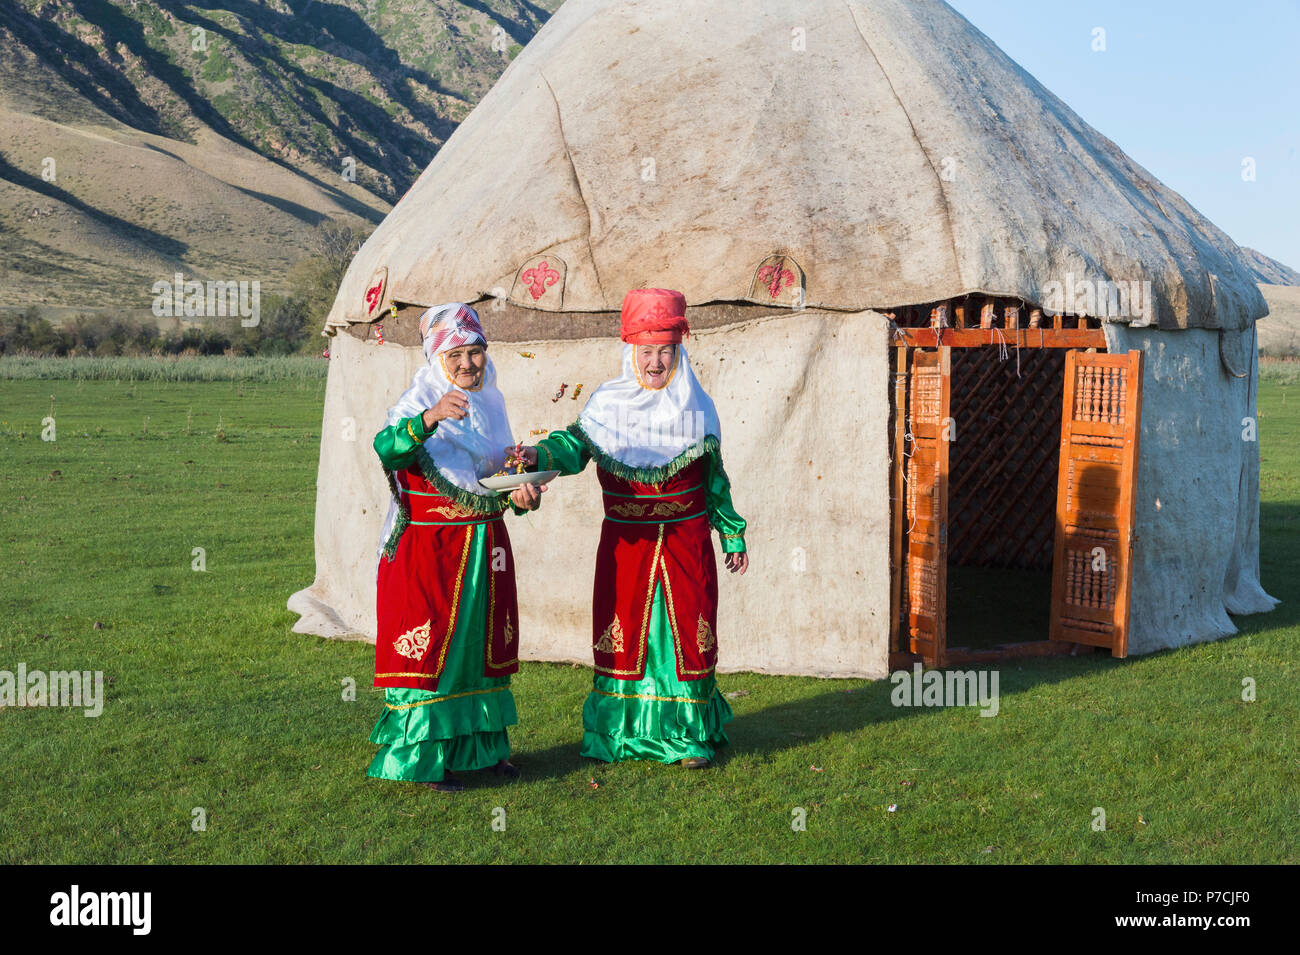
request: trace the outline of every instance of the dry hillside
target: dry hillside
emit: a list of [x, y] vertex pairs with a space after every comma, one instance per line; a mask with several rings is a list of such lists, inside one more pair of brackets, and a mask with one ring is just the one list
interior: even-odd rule
[[1300, 286], [1289, 286], [1260, 284], [1259, 287], [1269, 306], [1270, 314], [1257, 323], [1260, 351], [1262, 356], [1300, 356]]
[[0, 301], [8, 310], [36, 303], [52, 316], [90, 308], [145, 309], [154, 282], [174, 276], [262, 281], [263, 293], [283, 290], [290, 266], [307, 253], [307, 237], [317, 224], [333, 219], [368, 231], [406, 189], [508, 63], [558, 5], [558, 0], [230, 0], [215, 5], [166, 0], [3, 0], [0, 4]]

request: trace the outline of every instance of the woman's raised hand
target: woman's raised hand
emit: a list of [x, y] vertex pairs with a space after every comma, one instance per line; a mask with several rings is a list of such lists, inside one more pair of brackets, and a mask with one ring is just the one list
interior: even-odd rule
[[522, 460], [525, 467], [532, 467], [536, 465], [537, 461], [537, 451], [535, 447], [531, 446], [523, 446], [521, 450], [514, 446], [510, 446], [505, 448], [506, 456], [506, 466], [513, 466], [518, 460]]
[[455, 391], [449, 391], [432, 407], [424, 412], [423, 418], [426, 429], [430, 428], [434, 423], [448, 418], [458, 420], [465, 418], [468, 412], [468, 400], [462, 393]]

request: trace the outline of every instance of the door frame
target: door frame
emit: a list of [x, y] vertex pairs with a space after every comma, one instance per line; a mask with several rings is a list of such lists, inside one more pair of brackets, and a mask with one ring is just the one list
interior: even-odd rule
[[[918, 349], [981, 347], [993, 345], [1028, 348], [1060, 348], [1075, 352], [1108, 353], [1104, 333], [1099, 327], [1062, 328], [1059, 315], [1054, 326], [1021, 328], [1009, 323], [1005, 330], [982, 322], [979, 328], [947, 327], [941, 306], [932, 311], [932, 327], [900, 327], [891, 323], [891, 344], [895, 350], [890, 463], [891, 468], [890, 639], [889, 669], [893, 671], [919, 662], [935, 667], [1034, 656], [1071, 655], [1092, 651], [1095, 647], [1053, 637], [1050, 628], [1046, 639], [1005, 644], [986, 649], [952, 648], [946, 646], [946, 593], [937, 600], [943, 617], [937, 626], [939, 652], [930, 660], [912, 651], [904, 586], [907, 574], [908, 534], [905, 470], [912, 449], [909, 445], [912, 351]], [[1054, 595], [1052, 606], [1053, 621], [1058, 617], [1055, 590], [1058, 558], [1054, 549], [1053, 567]], [[944, 562], [937, 579], [946, 583], [946, 546], [941, 554]], [[948, 487], [944, 481], [943, 515], [946, 521]], [[1125, 589], [1124, 614], [1128, 613], [1127, 595], [1131, 590], [1131, 581]], [[1132, 483], [1136, 485], [1136, 458]], [[1067, 367], [1074, 365], [1067, 354]], [[1136, 496], [1130, 488], [1130, 500]]]

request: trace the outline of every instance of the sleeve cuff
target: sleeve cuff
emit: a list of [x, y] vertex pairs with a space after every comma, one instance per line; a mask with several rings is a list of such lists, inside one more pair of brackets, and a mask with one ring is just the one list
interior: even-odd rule
[[423, 423], [423, 413], [407, 418], [406, 429], [410, 437], [418, 443], [421, 443], [434, 433], [437, 427], [437, 422], [426, 432]]
[[[544, 444], [540, 443], [534, 446], [537, 453], [537, 460], [534, 466], [528, 469], [532, 473], [548, 471], [554, 469], [553, 464], [553, 456], [548, 447]], [[545, 460], [543, 464], [543, 456]]]
[[746, 551], [746, 548], [743, 534], [726, 534], [719, 532], [723, 553], [742, 553]]

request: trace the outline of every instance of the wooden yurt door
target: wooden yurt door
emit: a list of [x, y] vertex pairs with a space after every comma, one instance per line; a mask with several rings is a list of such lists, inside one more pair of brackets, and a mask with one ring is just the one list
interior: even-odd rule
[[947, 529], [949, 450], [950, 431], [951, 347], [944, 346], [934, 351], [913, 349], [907, 415], [911, 435], [910, 452], [906, 465], [906, 566], [908, 649], [930, 664], [943, 666], [946, 646]]
[[1143, 351], [1116, 354], [1070, 351], [1066, 355], [1058, 485], [1050, 632], [1050, 639], [1109, 648], [1114, 657], [1127, 656], [1143, 364]]

